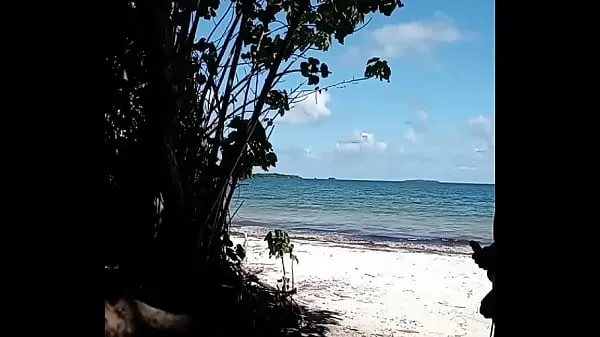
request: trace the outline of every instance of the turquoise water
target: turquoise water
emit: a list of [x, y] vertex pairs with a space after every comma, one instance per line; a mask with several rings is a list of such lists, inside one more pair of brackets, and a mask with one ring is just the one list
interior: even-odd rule
[[465, 244], [470, 240], [477, 240], [486, 243], [492, 240], [492, 222], [495, 206], [495, 185], [441, 183], [425, 181], [394, 182], [296, 179], [261, 177], [244, 181], [232, 203], [232, 212], [241, 204], [233, 222], [238, 226], [253, 226], [284, 229], [318, 236], [334, 234], [360, 240], [375, 241], [415, 241], [436, 244]]

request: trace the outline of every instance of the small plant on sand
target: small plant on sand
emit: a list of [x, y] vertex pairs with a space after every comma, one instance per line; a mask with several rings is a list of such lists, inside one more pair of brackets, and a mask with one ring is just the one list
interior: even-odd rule
[[[274, 257], [281, 260], [283, 272], [283, 277], [278, 280], [278, 289], [280, 289], [282, 294], [292, 295], [296, 291], [294, 285], [294, 267], [293, 269], [294, 262], [299, 263], [297, 256], [293, 253], [294, 245], [290, 240], [288, 233], [278, 229], [273, 231], [269, 231], [264, 240], [267, 241], [269, 252], [269, 258]], [[290, 279], [287, 277], [284, 258], [286, 254], [291, 261], [291, 289], [289, 283]], [[279, 283], [281, 283], [281, 288], [279, 288]]]

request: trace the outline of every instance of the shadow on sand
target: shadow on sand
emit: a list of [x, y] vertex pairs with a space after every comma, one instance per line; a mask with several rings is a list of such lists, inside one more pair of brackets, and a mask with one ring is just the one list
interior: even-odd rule
[[324, 337], [329, 331], [329, 326], [339, 325], [341, 319], [340, 317], [340, 313], [327, 310], [312, 310], [302, 306], [303, 315], [302, 313], [303, 321], [300, 327], [287, 329], [285, 335], [292, 337]]

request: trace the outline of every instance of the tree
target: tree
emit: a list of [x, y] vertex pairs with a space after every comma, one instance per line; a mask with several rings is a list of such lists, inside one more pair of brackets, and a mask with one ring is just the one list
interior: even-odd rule
[[[370, 14], [378, 12], [388, 16], [403, 3], [398, 0], [272, 0], [250, 1], [189, 0], [183, 1], [146, 0], [142, 1], [112, 1], [112, 47], [105, 56], [106, 91], [104, 129], [104, 182], [106, 207], [108, 218], [106, 229], [106, 265], [118, 265], [123, 274], [128, 276], [131, 284], [191, 283], [217, 277], [206, 270], [244, 252], [233, 248], [229, 235], [229, 205], [238, 182], [251, 176], [254, 166], [266, 170], [276, 165], [277, 157], [269, 140], [276, 118], [283, 115], [296, 103], [314, 92], [328, 89], [337, 84], [323, 85], [331, 73], [329, 66], [315, 57], [317, 53], [327, 51], [334, 40], [342, 44]], [[387, 62], [376, 57], [368, 60], [363, 77], [351, 81], [373, 78], [389, 81], [391, 72]], [[300, 80], [298, 85], [290, 90], [282, 89], [283, 78]]]

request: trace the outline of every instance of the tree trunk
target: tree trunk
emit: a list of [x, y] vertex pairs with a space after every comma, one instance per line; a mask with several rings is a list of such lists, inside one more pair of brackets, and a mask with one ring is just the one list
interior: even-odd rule
[[189, 258], [193, 256], [187, 233], [184, 191], [174, 151], [174, 137], [177, 120], [177, 102], [172, 71], [177, 71], [177, 66], [168, 62], [173, 59], [171, 42], [166, 35], [171, 24], [169, 17], [171, 1], [150, 0], [138, 2], [143, 29], [143, 43], [147, 54], [148, 90], [145, 105], [147, 120], [144, 146], [144, 169], [148, 170], [147, 184], [157, 184], [164, 200], [163, 221], [157, 233], [157, 245], [153, 262], [157, 265], [154, 275], [170, 283], [178, 283], [184, 272], [191, 267]]

